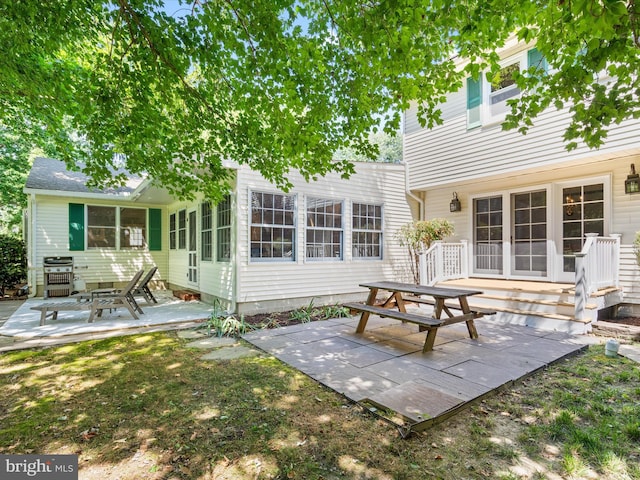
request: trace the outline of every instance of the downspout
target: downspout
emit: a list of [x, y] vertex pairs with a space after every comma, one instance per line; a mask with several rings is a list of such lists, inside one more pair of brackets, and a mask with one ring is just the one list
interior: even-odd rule
[[414, 200], [418, 203], [419, 211], [418, 216], [418, 220], [424, 220], [424, 210], [425, 212], [424, 200], [416, 195], [410, 190], [409, 177], [409, 165], [405, 161], [405, 192], [408, 197]]
[[37, 206], [35, 193], [31, 193], [28, 210], [30, 226], [27, 241], [29, 246], [28, 271], [28, 275], [27, 282], [30, 287], [28, 297], [31, 298], [35, 297], [37, 292], [37, 272], [35, 268], [37, 255], [37, 242], [34, 240], [38, 237], [35, 233], [36, 225], [36, 214]]

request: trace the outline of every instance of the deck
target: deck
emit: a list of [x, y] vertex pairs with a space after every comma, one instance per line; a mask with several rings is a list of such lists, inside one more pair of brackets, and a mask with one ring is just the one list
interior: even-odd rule
[[357, 318], [334, 319], [254, 332], [242, 337], [249, 342], [364, 407], [369, 411], [394, 424], [403, 436], [429, 427], [464, 409], [474, 402], [565, 357], [575, 354], [586, 348], [584, 339], [563, 333], [536, 330], [528, 327], [499, 325], [489, 320], [477, 321], [479, 339], [470, 339], [464, 323], [440, 328], [433, 352], [421, 353], [425, 333], [419, 333], [416, 326], [372, 315], [365, 333], [355, 334]]

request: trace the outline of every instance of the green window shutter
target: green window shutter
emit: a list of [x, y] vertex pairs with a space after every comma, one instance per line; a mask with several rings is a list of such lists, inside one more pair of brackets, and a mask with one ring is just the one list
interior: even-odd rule
[[85, 228], [84, 221], [85, 216], [84, 213], [84, 204], [69, 203], [69, 251], [83, 251], [84, 249]]
[[148, 209], [148, 223], [149, 233], [148, 246], [150, 251], [158, 251], [162, 250], [162, 223], [161, 219], [162, 213], [161, 209]]
[[548, 72], [548, 64], [546, 60], [542, 54], [538, 49], [534, 48], [527, 52], [528, 60], [528, 67], [535, 67], [544, 71], [545, 73]]
[[467, 126], [469, 128], [481, 125], [481, 110], [482, 98], [481, 79], [476, 80], [470, 77], [467, 80]]

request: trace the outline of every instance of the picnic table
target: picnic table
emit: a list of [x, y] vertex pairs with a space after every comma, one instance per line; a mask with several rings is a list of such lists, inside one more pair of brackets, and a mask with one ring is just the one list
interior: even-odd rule
[[[433, 350], [435, 340], [438, 328], [465, 321], [471, 339], [479, 338], [474, 320], [483, 316], [496, 313], [488, 309], [474, 307], [470, 308], [467, 297], [480, 294], [480, 291], [429, 286], [387, 281], [359, 284], [370, 290], [366, 303], [348, 303], [344, 306], [362, 313], [355, 333], [364, 333], [370, 314], [374, 314], [407, 322], [418, 324], [420, 331], [428, 331], [422, 353]], [[434, 305], [433, 314], [407, 312], [405, 304], [409, 302]], [[382, 304], [376, 304], [377, 296], [380, 289], [391, 293]], [[447, 317], [442, 318], [443, 311]]]

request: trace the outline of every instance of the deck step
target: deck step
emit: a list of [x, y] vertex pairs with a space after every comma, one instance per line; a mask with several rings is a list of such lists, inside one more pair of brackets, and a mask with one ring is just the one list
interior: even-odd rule
[[188, 290], [174, 290], [173, 292], [173, 296], [180, 299], [184, 301], [187, 301], [200, 300], [200, 294], [197, 292], [192, 291]]
[[[543, 312], [527, 310], [523, 310], [512, 308], [496, 306], [491, 308], [497, 312], [508, 313], [525, 316], [532, 316], [562, 321], [571, 322], [585, 323], [589, 323], [592, 321], [590, 319], [586, 320], [578, 320], [572, 316], [555, 313]], [[473, 309], [476, 307], [470, 304], [470, 308]]]
[[[572, 302], [561, 301], [542, 299], [538, 299], [524, 298], [509, 296], [492, 295], [488, 294], [481, 294], [474, 297], [475, 298], [479, 298], [497, 300], [503, 302], [508, 302], [530, 304], [536, 304], [548, 306], [555, 306], [572, 308], [576, 305]], [[588, 303], [585, 308], [592, 310], [598, 308], [597, 304]]]

